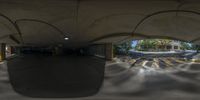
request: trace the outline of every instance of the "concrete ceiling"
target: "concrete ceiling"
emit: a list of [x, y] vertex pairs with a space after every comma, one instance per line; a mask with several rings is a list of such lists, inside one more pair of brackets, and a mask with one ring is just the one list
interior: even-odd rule
[[[168, 38], [181, 40], [191, 42], [195, 42], [196, 44], [200, 44], [200, 0], [0, 0], [0, 42], [15, 45], [18, 43], [18, 45], [48, 45], [63, 44], [68, 47], [78, 47], [83, 46], [94, 43], [119, 42], [128, 39], [162, 38]], [[71, 38], [67, 41], [64, 40], [65, 36]]]

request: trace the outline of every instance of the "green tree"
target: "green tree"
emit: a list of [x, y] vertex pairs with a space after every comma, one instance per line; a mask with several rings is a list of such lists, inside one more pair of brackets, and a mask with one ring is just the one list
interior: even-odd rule
[[188, 44], [190, 43], [184, 42], [179, 43], [181, 44], [181, 49], [184, 50], [188, 50], [195, 49], [191, 46], [193, 45]]
[[166, 46], [170, 44], [171, 41], [172, 43], [172, 40], [166, 39], [155, 39], [156, 43], [157, 44], [155, 45], [160, 47], [156, 47], [161, 49], [164, 50]]
[[125, 42], [118, 44], [114, 45], [114, 53], [117, 54], [120, 52], [125, 52], [123, 53], [128, 54], [130, 49], [132, 49], [132, 42], [130, 41], [126, 42]]
[[150, 49], [154, 49], [155, 51], [158, 47], [159, 48], [164, 50], [167, 45], [169, 45], [169, 43], [173, 40], [163, 39], [148, 39], [146, 40], [140, 40], [137, 46], [136, 45], [137, 50], [148, 51]]
[[200, 50], [200, 45], [193, 44], [191, 45], [192, 47], [191, 46], [192, 50], [196, 50], [198, 53]]
[[139, 50], [146, 51], [149, 49], [154, 49], [156, 44], [157, 43], [153, 40], [140, 40], [136, 47], [138, 51]]

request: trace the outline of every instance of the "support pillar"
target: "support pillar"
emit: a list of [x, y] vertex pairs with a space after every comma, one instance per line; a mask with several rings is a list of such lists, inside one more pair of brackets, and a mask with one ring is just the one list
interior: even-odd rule
[[1, 60], [2, 61], [6, 59], [6, 44], [5, 43], [1, 43], [1, 48], [0, 52]]
[[14, 47], [12, 46], [10, 46], [10, 53], [13, 54], [14, 52]]
[[105, 46], [105, 56], [106, 60], [112, 60], [113, 58], [113, 44], [111, 43], [106, 43]]

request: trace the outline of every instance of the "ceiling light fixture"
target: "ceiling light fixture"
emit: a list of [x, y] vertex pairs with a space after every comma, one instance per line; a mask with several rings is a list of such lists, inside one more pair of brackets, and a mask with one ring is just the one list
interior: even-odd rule
[[67, 37], [64, 38], [65, 40], [69, 40], [69, 38]]

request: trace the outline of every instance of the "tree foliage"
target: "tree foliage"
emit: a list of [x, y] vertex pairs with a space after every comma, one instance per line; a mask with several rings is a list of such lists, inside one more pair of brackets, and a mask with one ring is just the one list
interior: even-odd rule
[[169, 43], [173, 40], [163, 39], [147, 39], [145, 40], [140, 40], [136, 47], [136, 50], [148, 51], [150, 49], [154, 49], [154, 50], [158, 48], [158, 47], [162, 49], [164, 49], [168, 44], [169, 46]]
[[[136, 50], [141, 51], [147, 51], [152, 50], [161, 51], [166, 50], [166, 47], [170, 45], [171, 45], [172, 42], [176, 42], [180, 43], [181, 49], [184, 50], [199, 50], [200, 48], [200, 46], [197, 46], [197, 45], [185, 42], [178, 41], [174, 40], [164, 39], [148, 39], [144, 40], [139, 40], [137, 43], [137, 44], [134, 49]], [[132, 47], [132, 43], [133, 42], [130, 41], [126, 42], [119, 44], [114, 45], [114, 53], [117, 54], [128, 54], [130, 49], [133, 49]]]
[[114, 45], [114, 53], [117, 54], [128, 54], [129, 50], [132, 49], [132, 43], [133, 42], [130, 41], [126, 42]]
[[181, 49], [184, 50], [190, 50], [195, 49], [193, 45], [186, 42], [182, 42], [180, 43], [181, 45]]

